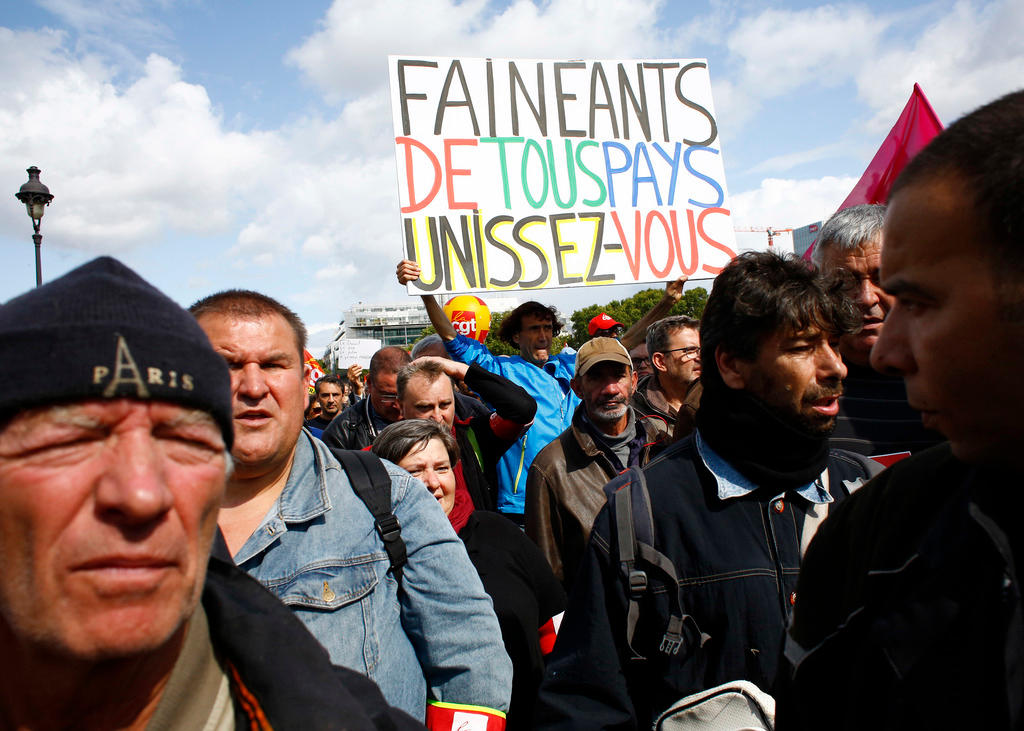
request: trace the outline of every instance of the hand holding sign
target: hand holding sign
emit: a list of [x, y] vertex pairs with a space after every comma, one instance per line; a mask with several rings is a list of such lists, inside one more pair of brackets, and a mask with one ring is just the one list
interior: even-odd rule
[[350, 366], [347, 370], [347, 379], [352, 385], [353, 389], [358, 396], [362, 396], [364, 390], [364, 386], [362, 376], [362, 367], [357, 363]]
[[410, 282], [419, 278], [421, 271], [420, 266], [415, 262], [404, 258], [396, 267], [396, 274], [398, 281], [401, 285], [406, 285]]

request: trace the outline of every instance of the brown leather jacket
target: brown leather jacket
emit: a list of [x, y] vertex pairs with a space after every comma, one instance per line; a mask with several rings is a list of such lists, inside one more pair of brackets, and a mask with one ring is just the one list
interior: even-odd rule
[[[598, 446], [582, 424], [581, 415], [585, 407], [581, 403], [574, 415], [572, 425], [538, 453], [529, 470], [526, 492], [525, 531], [539, 547], [550, 564], [555, 575], [569, 591], [587, 543], [594, 519], [606, 501], [602, 487], [619, 472], [612, 462]], [[668, 441], [662, 419], [646, 418], [637, 412], [636, 418], [644, 432], [646, 441], [640, 453], [639, 466], [645, 465]]]

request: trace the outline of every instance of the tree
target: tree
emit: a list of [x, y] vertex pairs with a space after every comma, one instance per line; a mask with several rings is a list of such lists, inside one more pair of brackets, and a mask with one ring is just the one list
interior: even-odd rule
[[[627, 327], [637, 321], [661, 299], [664, 293], [663, 289], [649, 288], [623, 300], [613, 300], [604, 305], [596, 304], [578, 309], [571, 315], [572, 332], [568, 339], [568, 344], [577, 349], [590, 338], [588, 327], [589, 321], [603, 311]], [[702, 315], [708, 294], [704, 288], [698, 287], [685, 292], [678, 302], [670, 310], [669, 315], [685, 315], [698, 319]]]

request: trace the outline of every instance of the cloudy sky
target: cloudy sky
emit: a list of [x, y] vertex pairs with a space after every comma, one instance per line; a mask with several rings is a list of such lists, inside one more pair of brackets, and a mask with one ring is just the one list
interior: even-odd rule
[[[800, 226], [828, 215], [848, 194], [918, 82], [946, 125], [977, 105], [1024, 85], [1024, 4], [1021, 0], [833, 3], [751, 1], [565, 0], [462, 0], [303, 0], [38, 0], [0, 5], [0, 190], [16, 193], [30, 164], [38, 165], [55, 198], [43, 221], [43, 278], [53, 278], [98, 254], [115, 254], [184, 305], [217, 289], [243, 287], [265, 291], [293, 307], [311, 327], [313, 351], [320, 354], [346, 307], [357, 302], [401, 301], [406, 295], [392, 275], [402, 249], [386, 56], [390, 54], [540, 58], [707, 58], [735, 226]], [[13, 195], [0, 209], [0, 302], [34, 284], [30, 221]], [[630, 295], [637, 287], [561, 291], [546, 298], [565, 309]], [[739, 234], [740, 245], [759, 234]]]

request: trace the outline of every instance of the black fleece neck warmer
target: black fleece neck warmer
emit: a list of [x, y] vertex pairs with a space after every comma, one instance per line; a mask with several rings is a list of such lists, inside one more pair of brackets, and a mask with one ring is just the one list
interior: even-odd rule
[[746, 392], [722, 386], [711, 388], [705, 386], [696, 422], [701, 435], [711, 448], [749, 479], [761, 486], [780, 491], [796, 488], [814, 481], [826, 467], [829, 446], [827, 437], [812, 437], [785, 422], [772, 412], [760, 401]]

